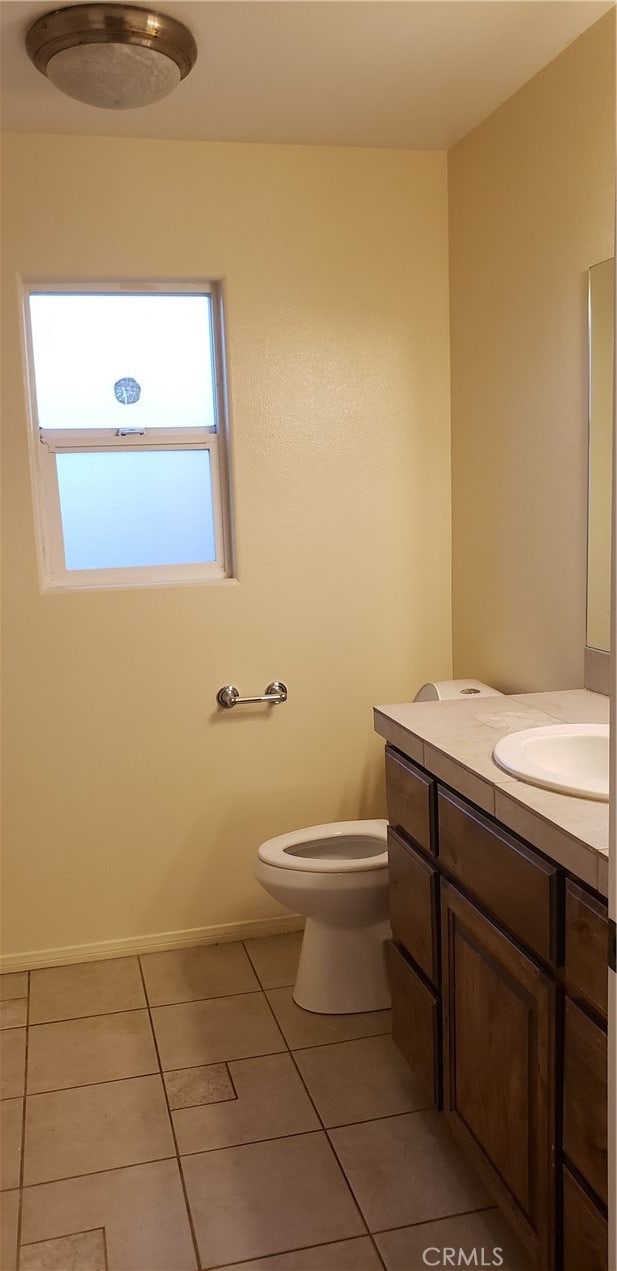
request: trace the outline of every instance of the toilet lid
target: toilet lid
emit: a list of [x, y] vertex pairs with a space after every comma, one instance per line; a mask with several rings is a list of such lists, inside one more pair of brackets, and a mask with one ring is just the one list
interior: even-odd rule
[[387, 820], [361, 820], [331, 823], [309, 827], [273, 838], [261, 844], [258, 850], [258, 856], [261, 861], [274, 866], [308, 872], [356, 872], [383, 868], [387, 866]]

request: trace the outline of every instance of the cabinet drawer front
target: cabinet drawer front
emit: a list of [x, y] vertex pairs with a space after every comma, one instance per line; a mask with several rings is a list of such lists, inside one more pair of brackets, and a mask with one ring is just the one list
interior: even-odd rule
[[564, 1124], [563, 1147], [568, 1158], [603, 1202], [607, 1204], [607, 1037], [605, 1032], [600, 1028], [569, 999], [566, 1003], [565, 1030], [564, 1094]]
[[441, 864], [512, 934], [546, 962], [556, 966], [558, 955], [558, 870], [508, 834], [496, 827], [456, 796], [438, 789], [439, 852]]
[[565, 955], [565, 972], [567, 989], [570, 996], [581, 999], [606, 1019], [608, 996], [608, 953], [609, 939], [607, 906], [569, 880], [566, 884]]
[[564, 1218], [563, 1263], [564, 1271], [608, 1271], [608, 1226], [606, 1218], [589, 1197], [567, 1168], [563, 1170], [563, 1210]]
[[441, 1107], [440, 1009], [437, 997], [432, 994], [392, 942], [387, 942], [386, 949], [388, 971], [392, 995], [392, 1038], [434, 1106]]
[[438, 872], [394, 832], [389, 827], [388, 834], [390, 918], [394, 942], [402, 945], [430, 980], [436, 982], [438, 978]]
[[388, 746], [386, 750], [386, 786], [388, 818], [392, 826], [402, 830], [428, 852], [435, 853], [434, 816], [434, 780], [417, 768], [408, 760]]

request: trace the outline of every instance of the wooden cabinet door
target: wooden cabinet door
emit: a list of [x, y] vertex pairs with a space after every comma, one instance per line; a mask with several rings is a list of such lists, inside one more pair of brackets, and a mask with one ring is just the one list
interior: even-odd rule
[[442, 940], [444, 1035], [444, 1107], [453, 1131], [472, 1159], [531, 1254], [535, 1267], [548, 1271], [555, 1262], [556, 1192], [556, 983], [454, 888], [442, 881]]
[[609, 929], [607, 904], [592, 896], [571, 880], [567, 880], [565, 900], [565, 976], [568, 995], [594, 1010], [605, 1022], [607, 1018], [608, 996]]
[[563, 1266], [565, 1271], [608, 1271], [608, 1226], [606, 1217], [591, 1199], [568, 1169], [564, 1167], [563, 1176], [563, 1212], [564, 1234]]
[[608, 1201], [608, 1087], [607, 1034], [569, 999], [566, 1003], [564, 1037], [564, 1108], [563, 1151], [605, 1206]]

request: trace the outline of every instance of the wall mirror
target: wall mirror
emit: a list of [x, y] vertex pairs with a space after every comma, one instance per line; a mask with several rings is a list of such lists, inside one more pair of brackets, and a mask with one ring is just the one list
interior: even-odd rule
[[593, 266], [589, 271], [589, 445], [588, 533], [587, 556], [587, 644], [589, 648], [608, 652], [610, 648], [611, 536], [612, 423], [613, 401], [614, 347], [615, 261], [610, 259]]

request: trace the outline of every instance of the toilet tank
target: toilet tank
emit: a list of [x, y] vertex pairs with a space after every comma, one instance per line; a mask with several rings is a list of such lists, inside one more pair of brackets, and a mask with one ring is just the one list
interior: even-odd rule
[[483, 682], [473, 679], [453, 679], [426, 683], [418, 690], [413, 699], [416, 702], [460, 699], [465, 700], [476, 697], [504, 696], [500, 691]]

